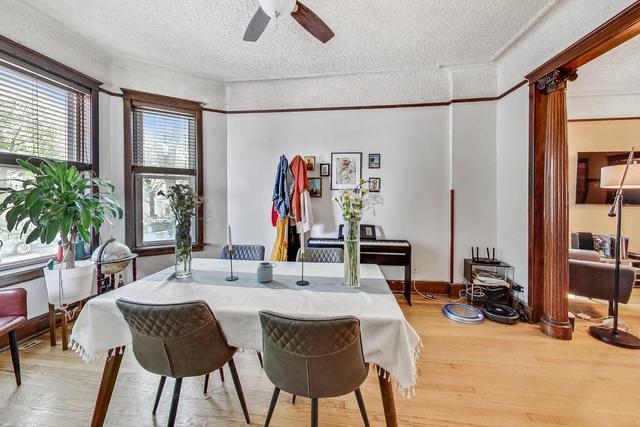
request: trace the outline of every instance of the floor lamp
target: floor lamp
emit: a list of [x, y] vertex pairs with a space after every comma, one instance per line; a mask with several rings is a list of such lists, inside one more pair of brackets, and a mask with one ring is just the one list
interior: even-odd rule
[[613, 323], [612, 327], [601, 325], [593, 326], [589, 328], [590, 333], [596, 338], [609, 344], [632, 349], [640, 349], [640, 338], [625, 331], [618, 329], [618, 309], [620, 273], [621, 237], [623, 194], [623, 189], [640, 189], [640, 164], [633, 162], [634, 149], [632, 149], [625, 165], [608, 166], [601, 169], [601, 177], [600, 184], [601, 188], [617, 189], [613, 204], [608, 215], [616, 218], [615, 267], [613, 300], [612, 304], [613, 310]]

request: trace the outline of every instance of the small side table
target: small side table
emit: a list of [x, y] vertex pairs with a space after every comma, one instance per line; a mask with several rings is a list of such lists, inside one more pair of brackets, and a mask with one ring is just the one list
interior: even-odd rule
[[[494, 263], [486, 263], [478, 262], [472, 259], [464, 259], [464, 277], [466, 281], [465, 290], [465, 297], [469, 303], [485, 303], [487, 297], [475, 297], [475, 286], [482, 286], [491, 289], [496, 289], [500, 287], [506, 288], [510, 288], [514, 282], [514, 268], [510, 265], [501, 261]], [[484, 283], [480, 283], [474, 279], [477, 270], [484, 270], [484, 272], [490, 274], [496, 280], [489, 280]]]

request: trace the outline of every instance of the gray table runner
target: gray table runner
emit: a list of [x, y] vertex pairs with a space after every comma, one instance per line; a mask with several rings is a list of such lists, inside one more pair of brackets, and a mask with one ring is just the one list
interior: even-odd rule
[[305, 280], [311, 283], [307, 286], [299, 286], [295, 283], [300, 280], [300, 276], [274, 274], [274, 281], [267, 283], [258, 283], [256, 273], [233, 273], [239, 278], [237, 281], [229, 282], [225, 280], [229, 273], [220, 271], [202, 270], [193, 270], [193, 276], [186, 279], [175, 278], [174, 273], [166, 271], [159, 272], [152, 275], [149, 279], [159, 281], [166, 280], [171, 283], [190, 283], [204, 285], [249, 288], [308, 290], [316, 292], [357, 293], [380, 294], [390, 294], [391, 291], [385, 279], [360, 278], [361, 285], [357, 288], [348, 287], [342, 284], [342, 278], [330, 277], [305, 276]]

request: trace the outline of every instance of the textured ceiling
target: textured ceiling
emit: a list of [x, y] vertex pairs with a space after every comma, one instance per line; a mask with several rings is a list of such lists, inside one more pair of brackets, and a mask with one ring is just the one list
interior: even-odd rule
[[640, 94], [640, 35], [586, 64], [578, 70], [578, 79], [570, 84], [568, 88], [568, 95], [574, 96]]
[[326, 46], [319, 43], [307, 33], [290, 17], [271, 23], [260, 40], [254, 44], [241, 41], [245, 28], [258, 7], [258, 0], [111, 0], [107, 2], [96, 0], [22, 0], [62, 24], [92, 46], [111, 58], [130, 58], [177, 69], [197, 76], [224, 81], [261, 80], [413, 70], [436, 67], [486, 63], [492, 61], [558, 0], [305, 0], [305, 4], [319, 15], [337, 34]]

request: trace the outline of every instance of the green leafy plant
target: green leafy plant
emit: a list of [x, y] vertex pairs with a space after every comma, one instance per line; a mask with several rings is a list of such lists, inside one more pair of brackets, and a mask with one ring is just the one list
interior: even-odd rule
[[114, 197], [114, 185], [109, 181], [94, 177], [85, 176], [74, 166], [68, 167], [65, 163], [45, 160], [37, 165], [32, 161], [17, 160], [18, 165], [33, 175], [21, 181], [21, 188], [17, 189], [9, 187], [0, 188], [0, 196], [6, 195], [0, 206], [0, 214], [6, 213], [7, 227], [9, 231], [21, 229], [21, 237], [27, 233], [26, 243], [32, 243], [38, 239], [43, 243], [48, 244], [60, 237], [63, 243], [64, 261], [66, 268], [75, 268], [75, 244], [79, 235], [88, 243], [91, 239], [91, 230], [98, 231], [102, 224], [111, 217], [121, 219], [124, 212]]
[[168, 200], [171, 209], [175, 216], [176, 226], [175, 236], [176, 242], [176, 247], [175, 251], [176, 257], [176, 265], [181, 267], [182, 271], [189, 272], [191, 263], [191, 217], [195, 215], [197, 207], [204, 202], [204, 198], [197, 195], [189, 185], [185, 184], [174, 184], [166, 193], [163, 191], [158, 191], [157, 195], [164, 197]]

